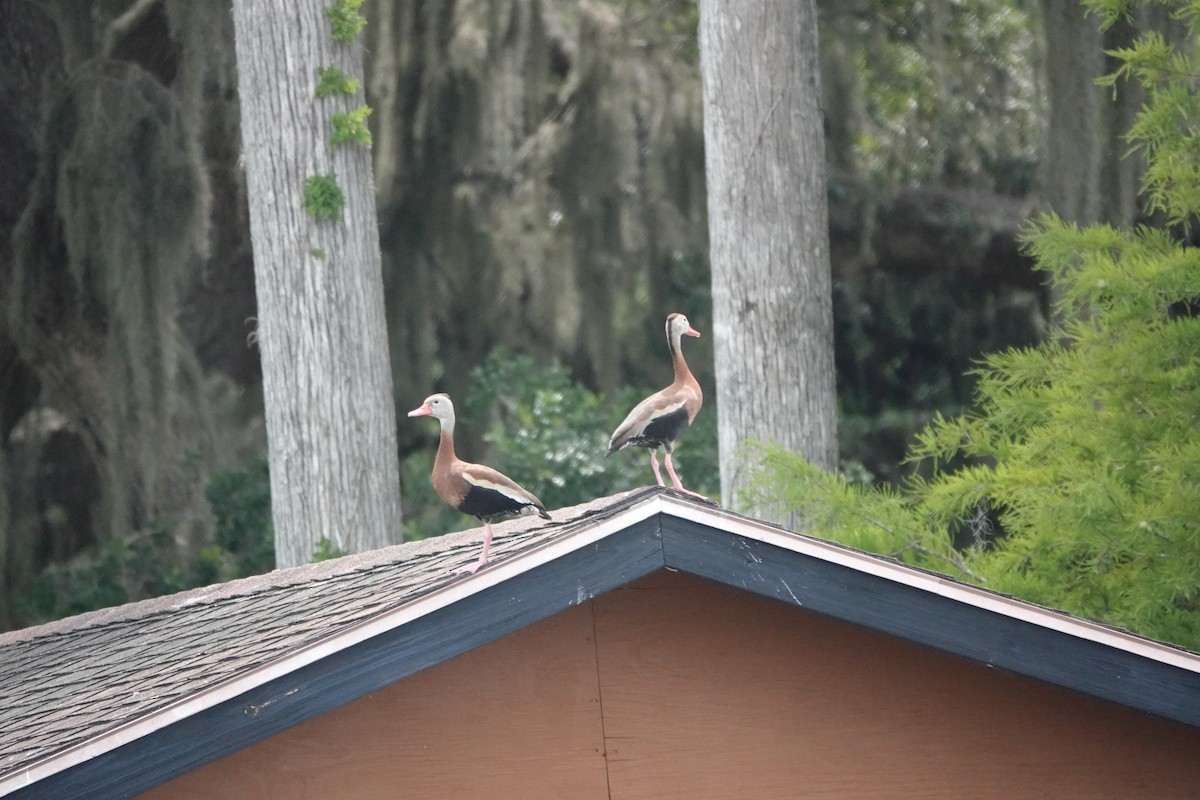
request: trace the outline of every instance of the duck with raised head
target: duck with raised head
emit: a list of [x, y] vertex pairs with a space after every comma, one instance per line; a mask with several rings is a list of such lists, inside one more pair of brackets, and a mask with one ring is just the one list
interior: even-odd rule
[[682, 353], [681, 344], [683, 336], [697, 337], [701, 335], [682, 313], [672, 313], [667, 316], [665, 328], [674, 370], [674, 380], [669, 386], [641, 401], [629, 414], [612, 435], [608, 450], [609, 454], [630, 446], [649, 448], [651, 464], [658, 486], [664, 486], [656, 453], [658, 447], [663, 447], [665, 452], [664, 462], [674, 489], [699, 497], [700, 495], [684, 488], [673, 466], [672, 457], [675, 441], [693, 422], [703, 403], [703, 392], [690, 370]]
[[439, 393], [427, 397], [420, 407], [409, 412], [408, 417], [432, 416], [440, 421], [440, 440], [431, 477], [431, 481], [439, 496], [450, 505], [465, 514], [476, 517], [485, 524], [485, 536], [481, 555], [474, 564], [455, 570], [455, 574], [475, 572], [490, 561], [490, 551], [493, 535], [491, 520], [495, 517], [509, 514], [535, 512], [545, 519], [551, 519], [541, 501], [534, 495], [500, 472], [490, 467], [460, 460], [455, 453], [453, 435], [455, 424], [454, 406], [447, 394]]

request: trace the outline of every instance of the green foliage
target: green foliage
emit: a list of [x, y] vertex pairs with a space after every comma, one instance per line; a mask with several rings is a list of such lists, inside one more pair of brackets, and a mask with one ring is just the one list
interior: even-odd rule
[[[1178, 51], [1157, 32], [1149, 32], [1132, 47], [1113, 50], [1110, 55], [1123, 62], [1117, 72], [1101, 81], [1103, 85], [1114, 87], [1122, 80], [1132, 79], [1139, 82], [1147, 93], [1149, 99], [1127, 137], [1146, 158], [1148, 167], [1143, 182], [1153, 205], [1164, 212], [1172, 224], [1185, 223], [1200, 207], [1200, 167], [1195, 153], [1200, 152], [1200, 133], [1195, 124], [1200, 117], [1200, 76], [1195, 71], [1194, 56], [1186, 51]], [[1105, 19], [1115, 18], [1116, 12], [1110, 7]]]
[[367, 21], [359, 12], [364, 0], [339, 0], [332, 5], [326, 8], [325, 14], [330, 24], [333, 38], [337, 41], [350, 45], [366, 25]]
[[214, 474], [207, 485], [205, 494], [215, 519], [214, 544], [232, 558], [236, 575], [243, 576], [264, 573], [274, 568], [274, 536], [271, 513], [268, 459], [263, 455], [239, 467]]
[[303, 208], [315, 217], [322, 219], [334, 220], [339, 219], [345, 204], [344, 194], [338, 185], [334, 173], [310, 176], [305, 183], [303, 198]]
[[[917, 438], [909, 457], [927, 462], [932, 471], [928, 479], [915, 479], [901, 492], [864, 489], [820, 473], [786, 453], [763, 450], [756, 482], [758, 503], [801, 508], [816, 532], [868, 549], [947, 570], [1017, 596], [1200, 649], [1200, 424], [1200, 250], [1166, 231], [1144, 228], [1125, 232], [1106, 226], [1080, 228], [1048, 215], [1033, 225], [1025, 244], [1060, 290], [1060, 316], [1073, 319], [1041, 346], [1006, 351], [986, 358], [977, 371], [977, 398], [969, 412], [953, 418], [936, 417]], [[1175, 52], [1153, 35], [1116, 55], [1126, 63], [1120, 75], [1132, 75], [1154, 90], [1130, 137], [1148, 160], [1146, 183], [1152, 208], [1182, 222], [1200, 211], [1200, 155], [1190, 123], [1200, 119], [1191, 84], [1196, 73], [1193, 50]]]
[[326, 537], [322, 537], [318, 541], [312, 557], [309, 563], [316, 563], [342, 557], [349, 554], [348, 552], [336, 547], [330, 539]]
[[[484, 440], [490, 445], [491, 463], [537, 494], [551, 510], [652, 483], [653, 477], [645, 450], [635, 447], [606, 457], [608, 438], [632, 407], [652, 390], [625, 388], [609, 401], [572, 380], [561, 365], [540, 366], [531, 357], [495, 350], [472, 374], [472, 386], [465, 403], [465, 412], [475, 423], [488, 425]], [[679, 442], [675, 456], [676, 468], [688, 487], [703, 493], [715, 492], [720, 483], [716, 461], [715, 415], [709, 408]]]
[[372, 145], [372, 134], [365, 123], [371, 112], [370, 106], [363, 105], [347, 113], [335, 113], [332, 117], [333, 132], [329, 141], [330, 146], [335, 146], [344, 142], [352, 142], [367, 145]]
[[688, 64], [697, 64], [699, 60], [698, 28], [699, 12], [696, 0], [625, 0], [626, 24], [636, 23], [639, 34], [645, 32], [649, 40], [645, 47], [666, 46], [675, 51]]
[[913, 455], [945, 459], [958, 452], [991, 459], [995, 465], [945, 474], [924, 489], [925, 501], [949, 518], [968, 494], [1001, 510], [1007, 541], [980, 559], [999, 589], [1183, 643], [1200, 645], [1200, 541], [1193, 513], [1200, 499], [1199, 361], [1200, 319], [1174, 311], [1200, 299], [1200, 253], [1153, 229], [1123, 233], [1103, 226], [1081, 230], [1046, 217], [1031, 236], [1031, 250], [1063, 290], [1064, 309], [1086, 307], [1088, 315], [1067, 325], [1060, 343], [990, 357], [983, 366], [978, 409], [953, 421], [938, 421], [921, 439]]
[[19, 616], [30, 623], [57, 618], [157, 595], [178, 591], [201, 582], [211, 582], [221, 572], [219, 560], [209, 556], [192, 565], [190, 574], [177, 564], [164, 568], [163, 564], [173, 564], [173, 538], [165, 526], [156, 526], [147, 530], [107, 540], [78, 554], [67, 562], [51, 564], [35, 577], [28, 592], [17, 600]]
[[931, 569], [950, 573], [960, 578], [978, 578], [967, 565], [963, 556], [954, 549], [944, 527], [923, 519], [917, 499], [887, 486], [871, 487], [868, 476], [851, 465], [844, 465], [841, 473], [827, 473], [794, 454], [775, 445], [751, 444], [751, 452], [755, 457], [756, 471], [745, 498], [749, 505], [761, 511], [803, 509], [806, 523], [820, 535], [860, 549], [900, 559]]
[[1035, 172], [1035, 156], [1040, 136], [1038, 98], [1034, 75], [1036, 40], [1027, 4], [1003, 0], [976, 0], [953, 3], [929, 3], [918, 0], [872, 0], [856, 14], [850, 6], [835, 13], [837, 37], [854, 57], [865, 104], [855, 145], [859, 168], [886, 186], [940, 178], [960, 182], [992, 182], [998, 191], [1020, 194], [1028, 190]]
[[238, 468], [214, 474], [204, 490], [216, 521], [215, 541], [191, 551], [176, 533], [176, 525], [164, 520], [143, 530], [105, 540], [62, 563], [52, 564], [35, 577], [28, 592], [17, 601], [19, 618], [30, 624], [269, 571], [274, 565], [274, 548], [271, 521], [267, 463], [264, 456]]
[[319, 99], [336, 94], [355, 94], [361, 86], [359, 79], [345, 75], [338, 67], [328, 66], [330, 67], [318, 67], [316, 71], [318, 83], [314, 92]]

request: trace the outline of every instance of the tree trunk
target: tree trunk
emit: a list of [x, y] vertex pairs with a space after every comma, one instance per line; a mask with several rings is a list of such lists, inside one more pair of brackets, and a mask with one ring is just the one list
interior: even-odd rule
[[1103, 38], [1095, 18], [1089, 17], [1085, 5], [1077, 0], [1043, 0], [1046, 48], [1047, 142], [1040, 179], [1042, 196], [1051, 210], [1066, 220], [1086, 225], [1099, 221], [1102, 204], [1100, 184], [1103, 149], [1106, 144], [1101, 127], [1104, 90], [1094, 82], [1104, 71]]
[[738, 453], [748, 440], [770, 441], [795, 449], [821, 468], [834, 468], [837, 458], [835, 384], [825, 169], [815, 8], [812, 0], [777, 0], [755, 4], [727, 4], [718, 0], [700, 0], [700, 43], [714, 319], [713, 323], [722, 499], [736, 508], [738, 488], [745, 481]]
[[[362, 48], [333, 41], [323, 1], [300, 0], [284, 9], [270, 0], [234, 0], [235, 37], [258, 311], [257, 341], [261, 349], [277, 566], [310, 562], [321, 538], [342, 551], [358, 552], [402, 540], [392, 381], [387, 349], [380, 256], [369, 147], [349, 142], [330, 147], [331, 117], [362, 104], [362, 94], [315, 97], [316, 68], [336, 65], [346, 76], [361, 76]], [[333, 173], [346, 199], [338, 219], [317, 219], [302, 207], [306, 178]]]

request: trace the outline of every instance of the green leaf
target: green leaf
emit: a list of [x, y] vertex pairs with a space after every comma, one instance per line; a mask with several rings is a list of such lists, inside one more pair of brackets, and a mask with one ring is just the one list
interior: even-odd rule
[[361, 84], [358, 79], [347, 76], [337, 67], [331, 66], [327, 67], [318, 67], [316, 71], [318, 83], [314, 92], [319, 99], [336, 94], [355, 94], [359, 89]]
[[351, 142], [368, 145], [372, 144], [372, 135], [365, 122], [371, 113], [370, 106], [363, 105], [347, 113], [335, 113], [332, 118], [333, 133], [331, 134], [329, 142], [330, 146], [335, 146], [344, 142]]
[[350, 45], [368, 22], [359, 12], [364, 0], [339, 0], [334, 5], [327, 7], [325, 12], [331, 27], [333, 38], [337, 41]]
[[323, 175], [314, 175], [306, 179], [303, 195], [303, 208], [311, 214], [319, 219], [335, 220], [340, 218], [345, 202], [344, 194], [336, 182], [336, 176], [333, 172]]

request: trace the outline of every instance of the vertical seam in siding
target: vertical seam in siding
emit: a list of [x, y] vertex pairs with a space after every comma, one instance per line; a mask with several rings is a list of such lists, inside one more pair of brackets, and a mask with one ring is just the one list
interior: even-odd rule
[[598, 710], [601, 730], [601, 757], [603, 758], [606, 787], [606, 796], [608, 800], [612, 800], [612, 789], [608, 758], [608, 744], [605, 715], [606, 715], [603, 696], [602, 681], [600, 675], [600, 662], [599, 653], [598, 630], [596, 623], [596, 598], [589, 601], [591, 616], [593, 654], [595, 661], [595, 669]]

